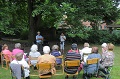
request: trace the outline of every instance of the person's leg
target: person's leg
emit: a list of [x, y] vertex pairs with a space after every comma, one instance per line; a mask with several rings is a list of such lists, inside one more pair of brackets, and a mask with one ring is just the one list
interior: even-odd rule
[[24, 79], [30, 79], [30, 76], [29, 76]]
[[63, 41], [62, 50], [63, 54], [64, 53], [64, 49], [65, 43]]
[[65, 79], [68, 79], [68, 75], [67, 76], [66, 74]]
[[40, 45], [41, 44], [37, 43], [38, 49], [39, 52], [40, 50]]
[[61, 55], [63, 53], [62, 48], [62, 44], [60, 42], [60, 49]]
[[43, 48], [42, 44], [38, 44], [41, 46], [39, 46], [39, 50], [42, 56], [43, 54]]

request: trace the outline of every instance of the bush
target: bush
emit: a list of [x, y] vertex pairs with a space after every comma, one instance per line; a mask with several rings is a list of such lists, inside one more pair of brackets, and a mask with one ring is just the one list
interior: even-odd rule
[[[108, 30], [94, 30], [87, 32], [88, 33], [88, 37], [86, 39], [86, 34], [82, 34], [84, 35], [84, 38], [79, 37], [81, 36], [70, 37], [68, 38], [72, 40], [69, 41], [74, 42], [78, 42], [76, 43], [81, 42], [82, 43], [87, 42], [97, 44], [101, 44], [105, 42], [107, 43], [120, 44], [120, 30], [113, 30], [112, 33]], [[74, 33], [73, 35], [75, 35]]]
[[20, 39], [25, 40], [29, 39], [28, 38], [29, 31], [28, 28], [24, 28], [21, 33]]
[[114, 30], [112, 33], [112, 37], [111, 38], [113, 43], [116, 44], [120, 44], [120, 30]]
[[90, 35], [89, 40], [91, 43], [95, 43], [100, 44], [104, 42], [109, 43], [107, 42], [111, 42], [110, 37], [111, 39], [111, 35], [109, 31], [105, 30], [94, 30], [90, 32]]

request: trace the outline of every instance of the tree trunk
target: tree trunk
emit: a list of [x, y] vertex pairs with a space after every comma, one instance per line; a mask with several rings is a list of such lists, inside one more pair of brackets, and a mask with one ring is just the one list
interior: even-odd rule
[[36, 38], [37, 31], [40, 31], [39, 27], [43, 27], [39, 24], [41, 24], [41, 15], [40, 14], [34, 17], [32, 17], [32, 11], [34, 10], [33, 5], [34, 7], [33, 3], [34, 5], [35, 0], [28, 0], [28, 6], [29, 20], [29, 36], [28, 37], [29, 43], [33, 44], [31, 43], [35, 42]]
[[35, 28], [34, 17], [32, 17], [33, 5], [33, 0], [28, 0], [28, 8], [29, 18], [29, 22], [28, 20], [29, 24], [29, 33], [28, 40], [31, 45], [35, 40], [35, 31], [36, 33]]

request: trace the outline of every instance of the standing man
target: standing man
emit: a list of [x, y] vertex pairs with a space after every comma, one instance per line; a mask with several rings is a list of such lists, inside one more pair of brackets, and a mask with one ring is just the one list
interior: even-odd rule
[[62, 34], [61, 32], [60, 39], [60, 49], [61, 53], [64, 53], [64, 48], [66, 37], [63, 32]]
[[36, 37], [36, 43], [38, 46], [38, 51], [40, 51], [41, 55], [43, 54], [42, 51], [43, 37], [42, 34], [41, 36], [39, 31], [38, 30]]

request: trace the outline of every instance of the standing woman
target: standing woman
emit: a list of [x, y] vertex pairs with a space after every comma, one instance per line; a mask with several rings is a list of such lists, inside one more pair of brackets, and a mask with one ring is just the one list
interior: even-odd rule
[[61, 32], [60, 39], [60, 49], [61, 53], [64, 53], [64, 48], [66, 37], [63, 32], [62, 34]]

